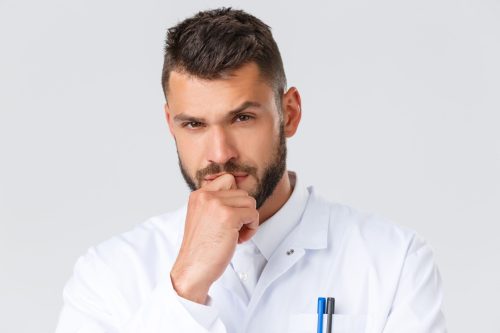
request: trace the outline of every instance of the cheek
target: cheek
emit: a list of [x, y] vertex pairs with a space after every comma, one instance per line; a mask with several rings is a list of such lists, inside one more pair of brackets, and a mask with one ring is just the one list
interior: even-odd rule
[[273, 157], [276, 145], [278, 144], [278, 131], [275, 130], [272, 125], [262, 127], [244, 135], [241, 135], [241, 139], [239, 141], [238, 148], [240, 155], [241, 162], [257, 166], [260, 174]]
[[189, 173], [192, 177], [198, 169], [200, 164], [199, 157], [201, 153], [199, 145], [192, 144], [186, 140], [179, 140], [179, 138], [176, 142], [176, 146], [179, 157], [181, 159], [183, 166]]

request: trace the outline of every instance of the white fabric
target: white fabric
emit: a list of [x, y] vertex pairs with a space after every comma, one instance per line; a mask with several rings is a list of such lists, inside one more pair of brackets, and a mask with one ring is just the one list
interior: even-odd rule
[[238, 245], [231, 261], [231, 265], [245, 290], [245, 297], [242, 301], [248, 304], [255, 288], [258, 280], [267, 262], [266, 258], [262, 254], [252, 240]]
[[269, 260], [277, 248], [286, 237], [299, 222], [305, 209], [309, 195], [308, 191], [302, 184], [295, 172], [290, 171], [289, 176], [290, 182], [293, 186], [293, 190], [291, 195], [285, 204], [272, 216], [263, 223], [259, 228], [256, 234], [252, 239], [259, 250], [267, 260]]
[[259, 228], [256, 234], [251, 240], [242, 244], [238, 244], [232, 259], [231, 264], [238, 276], [246, 292], [246, 298], [242, 300], [248, 304], [262, 272], [269, 259], [279, 245], [299, 222], [306, 205], [309, 193], [307, 191], [298, 180], [294, 172], [289, 172], [289, 176], [292, 187], [292, 192], [286, 203], [272, 216], [265, 221]]
[[429, 245], [412, 231], [395, 225], [379, 217], [363, 214], [346, 206], [328, 202], [315, 193], [313, 187], [307, 187], [307, 204], [299, 221], [285, 236], [271, 253], [248, 302], [242, 301], [248, 296], [231, 264], [209, 290], [209, 301], [205, 306], [182, 299], [173, 290], [169, 275], [181, 243], [186, 205], [176, 211], [152, 218], [128, 232], [112, 238], [91, 249], [77, 261], [73, 275], [64, 289], [64, 303], [56, 333], [151, 333], [186, 332], [241, 333], [316, 332], [316, 297], [336, 297], [336, 309], [333, 332], [355, 332], [413, 333], [446, 332], [444, 319], [441, 311], [442, 303], [441, 280]]

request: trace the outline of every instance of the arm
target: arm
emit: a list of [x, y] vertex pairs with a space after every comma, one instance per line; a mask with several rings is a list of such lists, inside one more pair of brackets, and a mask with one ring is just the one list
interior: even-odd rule
[[442, 311], [443, 295], [442, 284], [439, 272], [435, 264], [433, 254], [428, 244], [416, 237], [415, 237], [412, 242], [408, 251], [401, 274], [398, 286], [391, 310], [383, 332], [388, 333], [404, 332], [409, 333], [429, 333], [433, 332], [440, 333], [446, 332], [445, 321]]
[[143, 333], [164, 332], [225, 333], [226, 330], [215, 308], [201, 304], [189, 305], [188, 301], [179, 297], [173, 288], [170, 279], [166, 279], [155, 287], [149, 295], [145, 296], [135, 305], [130, 304], [130, 294], [127, 299], [119, 289], [116, 277], [93, 249], [87, 255], [79, 259], [75, 267], [74, 274], [64, 289], [64, 304], [55, 333]]
[[235, 180], [231, 174], [219, 177], [204, 188], [191, 193], [188, 208], [182, 245], [169, 277], [167, 273], [157, 286], [151, 286], [151, 279], [148, 266], [140, 256], [135, 258], [134, 250], [130, 253], [120, 248], [112, 257], [105, 260], [99, 256], [98, 251], [92, 250], [77, 262], [74, 275], [67, 285], [64, 292], [64, 306], [61, 315], [57, 333], [91, 333], [104, 332], [108, 333], [205, 332], [221, 333], [226, 331], [216, 309], [210, 306], [208, 291], [213, 282], [219, 278], [229, 263], [237, 243], [248, 240], [255, 232], [258, 225], [258, 212], [255, 208], [255, 200], [244, 191], [235, 189]]

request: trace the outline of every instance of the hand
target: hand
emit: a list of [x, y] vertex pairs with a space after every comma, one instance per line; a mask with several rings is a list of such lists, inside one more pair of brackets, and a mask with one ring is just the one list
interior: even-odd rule
[[210, 286], [221, 276], [230, 262], [237, 244], [247, 241], [256, 233], [259, 223], [259, 214], [256, 208], [256, 200], [245, 191], [237, 188], [234, 176], [230, 174], [223, 174], [200, 189], [191, 193], [189, 199], [183, 239], [179, 253], [170, 274], [173, 286], [179, 296], [201, 304], [205, 303]]

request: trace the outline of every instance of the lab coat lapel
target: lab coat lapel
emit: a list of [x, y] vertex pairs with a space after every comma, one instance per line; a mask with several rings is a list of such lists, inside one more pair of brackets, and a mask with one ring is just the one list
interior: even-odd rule
[[314, 193], [312, 186], [308, 188], [310, 195], [303, 215], [300, 222], [278, 247], [269, 260], [264, 269], [260, 277], [249, 304], [248, 313], [249, 318], [264, 294], [273, 282], [283, 275], [298, 262], [304, 257], [306, 250], [317, 250], [326, 248], [328, 243], [328, 228], [330, 216], [330, 212], [326, 203]]

